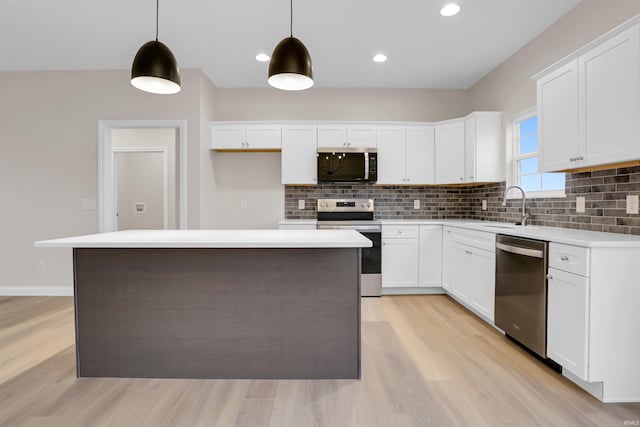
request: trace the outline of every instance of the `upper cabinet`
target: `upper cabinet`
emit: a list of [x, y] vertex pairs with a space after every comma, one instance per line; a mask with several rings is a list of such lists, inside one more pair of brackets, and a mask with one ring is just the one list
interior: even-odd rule
[[282, 174], [282, 184], [317, 184], [317, 137], [316, 126], [298, 125], [286, 125], [282, 127], [282, 154], [281, 158]]
[[328, 124], [318, 126], [318, 139], [317, 143], [319, 148], [376, 148], [377, 144], [377, 125], [354, 125]]
[[211, 125], [211, 139], [210, 148], [216, 150], [281, 150], [281, 126], [274, 124], [232, 124], [216, 123]]
[[493, 182], [504, 181], [505, 177], [505, 145], [502, 138], [502, 112], [474, 112], [465, 119], [464, 137], [465, 155], [465, 182]]
[[438, 125], [435, 128], [435, 180], [436, 184], [460, 184], [465, 182], [465, 125], [463, 121], [455, 121], [455, 122]]
[[434, 184], [435, 155], [434, 142], [434, 128], [429, 126], [421, 127], [387, 126], [380, 126], [378, 130], [377, 142], [378, 146], [378, 177], [377, 184], [404, 185]]
[[636, 20], [623, 25], [600, 38], [548, 69], [535, 76], [537, 86], [540, 153], [539, 171], [565, 170], [625, 162], [640, 159], [640, 95], [640, 27]]

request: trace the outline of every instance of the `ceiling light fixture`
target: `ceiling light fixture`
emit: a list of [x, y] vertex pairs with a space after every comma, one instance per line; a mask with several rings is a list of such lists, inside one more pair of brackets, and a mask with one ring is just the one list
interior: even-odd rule
[[388, 59], [386, 55], [382, 54], [376, 54], [372, 59], [374, 62], [379, 63], [386, 62], [387, 60]]
[[179, 70], [175, 56], [166, 45], [158, 41], [158, 26], [159, 0], [156, 1], [156, 36], [155, 40], [147, 42], [138, 50], [133, 61], [131, 73], [131, 84], [138, 89], [148, 92], [159, 94], [173, 94], [181, 91]]
[[272, 86], [278, 89], [291, 91], [304, 90], [313, 86], [312, 64], [310, 55], [304, 44], [298, 39], [293, 37], [292, 32], [293, 11], [292, 0], [290, 0], [290, 36], [282, 39], [274, 49], [269, 66], [268, 79], [268, 83]]
[[270, 56], [264, 53], [260, 53], [255, 56], [255, 59], [260, 62], [266, 62], [270, 60]]
[[449, 17], [457, 14], [461, 10], [460, 6], [454, 3], [451, 3], [447, 4], [441, 9], [440, 13], [442, 16]]

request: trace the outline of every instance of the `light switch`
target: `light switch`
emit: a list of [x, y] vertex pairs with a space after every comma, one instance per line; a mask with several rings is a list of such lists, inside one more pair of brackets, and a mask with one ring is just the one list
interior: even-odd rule
[[585, 197], [583, 196], [579, 196], [577, 197], [576, 198], [576, 212], [579, 213], [585, 213]]
[[626, 200], [626, 213], [629, 214], [638, 214], [639, 212], [639, 196], [637, 195], [627, 195]]
[[421, 200], [417, 199], [415, 201], [414, 199], [413, 208], [416, 210], [420, 209], [420, 201]]
[[305, 201], [304, 199], [300, 199], [299, 201], [298, 199], [298, 209], [300, 210], [304, 210], [306, 205]]
[[485, 211], [487, 210], [487, 200], [482, 200], [482, 210]]

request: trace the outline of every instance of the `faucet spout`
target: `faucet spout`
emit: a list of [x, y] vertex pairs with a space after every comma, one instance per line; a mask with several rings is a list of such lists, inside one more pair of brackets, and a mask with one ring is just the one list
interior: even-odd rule
[[504, 193], [502, 206], [506, 206], [507, 200], [507, 196], [510, 190], [517, 189], [521, 192], [522, 196], [521, 219], [520, 223], [524, 226], [526, 223], [528, 216], [526, 212], [526, 192], [522, 187], [515, 185], [507, 187]]

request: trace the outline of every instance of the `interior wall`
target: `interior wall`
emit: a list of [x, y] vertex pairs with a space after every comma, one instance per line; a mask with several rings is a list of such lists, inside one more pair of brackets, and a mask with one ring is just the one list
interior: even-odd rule
[[[169, 229], [174, 229], [178, 228], [176, 219], [178, 210], [176, 195], [176, 188], [178, 188], [178, 177], [179, 163], [176, 154], [176, 150], [179, 137], [177, 129], [165, 128], [133, 128], [131, 129], [113, 129], [111, 132], [111, 140], [112, 148], [156, 148], [158, 147], [167, 149], [168, 179], [168, 198], [169, 212], [168, 225]], [[119, 220], [119, 225], [122, 225], [122, 219], [120, 215]]]
[[200, 86], [204, 75], [198, 70], [182, 70], [183, 90], [176, 95], [164, 96], [142, 92], [131, 87], [129, 70], [108, 71], [0, 72], [0, 141], [2, 152], [0, 159], [0, 193], [2, 197], [0, 253], [0, 294], [22, 293], [27, 287], [35, 293], [42, 287], [48, 287], [47, 293], [70, 293], [72, 286], [71, 249], [33, 248], [34, 241], [53, 238], [98, 233], [98, 120], [122, 120], [187, 119], [188, 209], [187, 220], [189, 228], [199, 228], [199, 198]]

